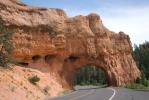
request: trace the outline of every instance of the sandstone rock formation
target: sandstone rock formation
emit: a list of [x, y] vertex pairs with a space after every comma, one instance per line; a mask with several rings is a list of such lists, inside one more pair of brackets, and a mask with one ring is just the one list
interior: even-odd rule
[[0, 0], [0, 15], [6, 27], [13, 28], [14, 32], [12, 42], [14, 47], [13, 54], [14, 59], [18, 61], [19, 63], [28, 67], [34, 68], [39, 70], [45, 73], [51, 73], [56, 76], [59, 83], [65, 88], [69, 88], [69, 89], [73, 87], [73, 81], [75, 74], [75, 72], [85, 65], [91, 64], [105, 71], [106, 77], [107, 75], [108, 85], [120, 86], [134, 81], [138, 77], [140, 76], [140, 72], [137, 67], [135, 62], [131, 54], [132, 50], [131, 44], [129, 36], [122, 32], [119, 32], [118, 34], [108, 30], [102, 23], [102, 21], [99, 15], [93, 13], [86, 16], [82, 16], [82, 15], [74, 17], [68, 17], [63, 10], [59, 9], [53, 9], [34, 7], [26, 5], [15, 0]]
[[[56, 81], [54, 76], [50, 75], [50, 73], [45, 74], [35, 69], [30, 68], [26, 68], [18, 66], [13, 65], [12, 67], [11, 65], [11, 70], [9, 69], [4, 69], [0, 67], [0, 87], [1, 85], [0, 92], [0, 100], [44, 100], [50, 97], [58, 96], [60, 92], [61, 93], [62, 93], [64, 89], [63, 89], [61, 84], [60, 84]], [[35, 85], [31, 84], [28, 80], [28, 77], [30, 77], [34, 75], [38, 75], [36, 76], [40, 77], [40, 81]]]

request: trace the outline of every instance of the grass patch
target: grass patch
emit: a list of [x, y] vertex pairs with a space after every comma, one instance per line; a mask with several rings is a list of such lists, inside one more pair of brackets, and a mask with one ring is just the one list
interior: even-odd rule
[[144, 89], [148, 90], [149, 88], [149, 80], [148, 80], [144, 78], [140, 79], [138, 78], [135, 83], [128, 84], [124, 87], [126, 88], [133, 89]]
[[133, 89], [145, 89], [146, 87], [144, 85], [136, 83], [131, 83], [133, 84], [128, 84], [124, 87], [126, 88]]
[[66, 95], [72, 92], [74, 90], [67, 90], [69, 89], [65, 90], [60, 94], [62, 95]]

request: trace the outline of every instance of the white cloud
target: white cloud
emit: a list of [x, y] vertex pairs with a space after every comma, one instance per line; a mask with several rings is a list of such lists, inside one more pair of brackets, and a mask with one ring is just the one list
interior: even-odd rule
[[[134, 43], [138, 44], [142, 43], [146, 40], [149, 41], [149, 15], [148, 10], [149, 12], [149, 7], [146, 7], [142, 8], [129, 8], [119, 9], [107, 10], [106, 9], [107, 13], [103, 14], [102, 18], [105, 25], [107, 27], [111, 30], [116, 32], [123, 31], [127, 34], [129, 34], [132, 42], [134, 45]], [[112, 13], [112, 16], [108, 16], [108, 11], [111, 15]]]
[[[134, 44], [140, 44], [144, 42], [145, 42], [145, 40], [149, 41], [149, 15], [148, 10], [149, 12], [149, 7], [136, 7], [138, 8], [132, 7], [123, 8], [125, 7], [121, 8], [118, 9], [116, 8], [112, 8], [106, 9], [108, 8], [103, 8], [93, 11], [92, 12], [95, 12], [99, 14], [101, 17], [105, 26], [111, 30], [116, 32], [123, 31], [130, 36], [133, 45]], [[69, 16], [74, 16], [79, 14], [83, 15], [87, 15], [87, 14], [91, 13], [91, 12], [91, 11], [82, 10], [78, 10], [74, 9], [76, 10], [70, 10], [72, 11], [67, 10]]]

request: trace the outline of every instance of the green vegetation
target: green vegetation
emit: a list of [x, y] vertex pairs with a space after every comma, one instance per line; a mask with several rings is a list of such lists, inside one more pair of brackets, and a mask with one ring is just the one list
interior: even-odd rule
[[[126, 88], [135, 89], [149, 89], [149, 80], [144, 79], [146, 80], [140, 79], [139, 79], [134, 83], [128, 84], [125, 86]], [[139, 80], [139, 81], [138, 82], [138, 80]]]
[[136, 61], [138, 66], [142, 73], [142, 78], [144, 78], [148, 80], [149, 80], [149, 42], [146, 41], [146, 42], [140, 45], [139, 46], [135, 45], [133, 55], [134, 53], [134, 57]]
[[11, 58], [11, 54], [13, 49], [11, 41], [12, 33], [14, 33], [10, 30], [6, 28], [4, 28], [3, 23], [1, 17], [0, 19], [0, 66], [4, 67], [8, 67], [8, 63], [12, 60], [10, 60]]
[[61, 94], [58, 95], [66, 95], [71, 93], [73, 91], [71, 90], [66, 90], [68, 89], [64, 90]]
[[32, 76], [28, 78], [29, 82], [30, 82], [35, 85], [36, 85], [36, 83], [40, 81], [40, 79], [37, 75], [33, 75], [35, 76]]
[[87, 66], [85, 66], [76, 73], [76, 77], [75, 82], [76, 85], [94, 85], [98, 86], [99, 84], [99, 86], [107, 84], [106, 83], [106, 79], [104, 71], [100, 69], [95, 67], [96, 66], [89, 65]]
[[[141, 89], [146, 88], [144, 89], [149, 89], [149, 42], [146, 41], [145, 43], [138, 45], [140, 46], [135, 45], [134, 48], [133, 55], [139, 69], [140, 69], [141, 73], [141, 78], [138, 78], [135, 83], [129, 84], [125, 87], [127, 88], [136, 89]], [[87, 66], [86, 66], [79, 70], [76, 74], [75, 84], [78, 85], [101, 85], [106, 84], [106, 79], [104, 71], [101, 71], [103, 70], [97, 68], [94, 66], [89, 65]]]
[[138, 45], [140, 46], [135, 45], [134, 48], [133, 54], [134, 58], [136, 61], [137, 65], [141, 72], [141, 78], [136, 80], [136, 83], [129, 84], [125, 87], [129, 88], [134, 89], [149, 88], [149, 42], [146, 41], [145, 43]]
[[145, 88], [145, 86], [141, 84], [135, 83], [131, 83], [133, 84], [129, 84], [125, 86], [126, 88], [133, 89], [141, 89]]

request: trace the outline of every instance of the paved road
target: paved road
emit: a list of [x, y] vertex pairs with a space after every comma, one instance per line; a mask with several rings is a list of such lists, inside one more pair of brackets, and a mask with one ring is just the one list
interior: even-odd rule
[[149, 91], [132, 90], [131, 89], [119, 88], [108, 87], [110, 88], [100, 88], [84, 89], [79, 89], [76, 91], [71, 93], [64, 96], [53, 98], [55, 99], [48, 99], [51, 100], [149, 100]]

